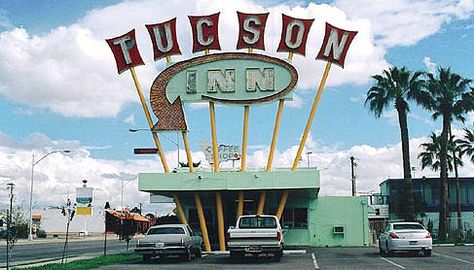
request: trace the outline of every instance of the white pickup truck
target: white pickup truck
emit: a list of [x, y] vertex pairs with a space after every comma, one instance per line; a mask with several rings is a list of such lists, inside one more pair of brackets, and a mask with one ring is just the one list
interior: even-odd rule
[[279, 262], [283, 254], [283, 243], [284, 245], [282, 230], [278, 219], [276, 216], [268, 215], [244, 215], [239, 217], [235, 227], [230, 227], [226, 234], [228, 239], [227, 244], [231, 258], [236, 259], [243, 258], [247, 254], [257, 255], [264, 254], [274, 254], [275, 259]]

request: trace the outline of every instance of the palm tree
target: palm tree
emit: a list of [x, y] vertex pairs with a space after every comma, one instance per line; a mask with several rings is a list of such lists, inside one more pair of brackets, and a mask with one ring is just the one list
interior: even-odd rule
[[474, 164], [474, 131], [469, 130], [468, 128], [464, 128], [464, 138], [460, 140], [461, 155], [467, 155]]
[[[462, 231], [461, 214], [460, 185], [459, 183], [458, 166], [464, 166], [461, 157], [462, 150], [461, 149], [461, 140], [451, 136], [448, 145], [448, 149], [447, 160], [448, 170], [452, 172], [454, 170], [455, 174], [456, 188], [456, 201], [457, 215], [458, 217], [457, 222], [458, 232]], [[421, 163], [422, 169], [428, 167], [434, 171], [439, 171], [440, 167], [441, 138], [441, 136], [437, 136], [434, 132], [430, 136], [431, 141], [420, 145], [424, 150], [424, 151], [419, 154], [417, 158], [421, 159]]]
[[398, 68], [393, 67], [388, 70], [384, 70], [382, 74], [373, 76], [376, 81], [374, 86], [369, 89], [365, 103], [377, 118], [381, 116], [384, 110], [389, 110], [393, 104], [397, 112], [399, 122], [402, 147], [403, 173], [404, 177], [404, 186], [402, 194], [406, 197], [401, 200], [406, 202], [406, 204], [401, 204], [402, 208], [400, 213], [400, 217], [407, 220], [414, 220], [415, 216], [414, 200], [412, 190], [412, 182], [409, 149], [409, 137], [408, 130], [407, 115], [410, 110], [408, 100], [412, 99], [418, 95], [417, 92], [421, 90], [423, 82], [420, 78], [423, 72], [411, 72], [405, 67]]
[[439, 68], [437, 77], [432, 74], [427, 74], [428, 78], [423, 90], [416, 93], [415, 99], [421, 105], [432, 112], [432, 118], [435, 120], [442, 116], [442, 130], [440, 138], [440, 151], [439, 164], [441, 188], [440, 193], [440, 205], [439, 228], [439, 232], [438, 236], [440, 240], [445, 240], [448, 229], [448, 186], [447, 182], [448, 178], [448, 141], [452, 123], [454, 119], [464, 122], [466, 113], [474, 109], [472, 92], [469, 86], [471, 80], [463, 78], [459, 75], [451, 72], [450, 68]]

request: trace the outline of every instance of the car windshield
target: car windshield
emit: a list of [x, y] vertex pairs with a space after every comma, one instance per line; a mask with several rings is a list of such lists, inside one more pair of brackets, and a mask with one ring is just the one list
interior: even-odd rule
[[419, 224], [394, 224], [393, 227], [394, 230], [424, 230], [424, 228]]
[[243, 217], [242, 219], [241, 217], [239, 224], [239, 228], [276, 228], [277, 224], [275, 218], [271, 217]]
[[171, 234], [185, 234], [185, 232], [183, 228], [179, 227], [160, 227], [156, 228], [150, 228], [147, 234], [148, 235], [154, 235]]

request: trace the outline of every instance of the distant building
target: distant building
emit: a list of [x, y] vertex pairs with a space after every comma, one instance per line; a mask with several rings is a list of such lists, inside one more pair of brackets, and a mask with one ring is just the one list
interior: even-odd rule
[[[431, 223], [435, 232], [438, 230], [439, 211], [440, 207], [439, 202], [440, 182], [440, 178], [416, 178], [412, 179], [415, 204], [419, 219], [427, 226]], [[460, 185], [461, 209], [462, 226], [465, 232], [472, 232], [474, 229], [474, 177], [459, 177]], [[402, 203], [403, 179], [387, 179], [380, 184], [380, 192], [381, 198], [385, 199], [389, 207], [389, 219], [394, 220], [399, 219], [399, 205]], [[456, 188], [456, 183], [455, 178], [448, 178], [449, 188], [449, 210], [450, 214], [449, 218], [451, 229], [457, 228]]]

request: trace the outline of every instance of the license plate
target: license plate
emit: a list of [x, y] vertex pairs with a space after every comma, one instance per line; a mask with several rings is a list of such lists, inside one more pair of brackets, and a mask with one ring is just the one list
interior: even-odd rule
[[246, 247], [246, 252], [261, 252], [261, 248], [260, 247], [256, 247], [252, 246], [247, 248]]
[[417, 243], [417, 241], [409, 241], [409, 244], [412, 245], [416, 245]]
[[155, 247], [158, 248], [163, 248], [164, 247], [164, 243], [158, 242], [160, 243], [155, 243]]

